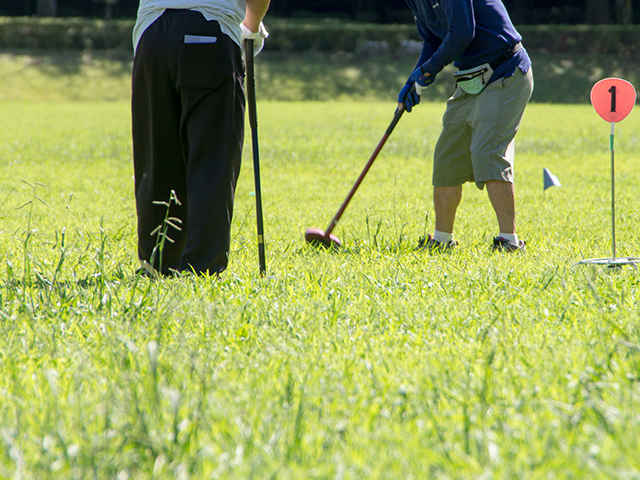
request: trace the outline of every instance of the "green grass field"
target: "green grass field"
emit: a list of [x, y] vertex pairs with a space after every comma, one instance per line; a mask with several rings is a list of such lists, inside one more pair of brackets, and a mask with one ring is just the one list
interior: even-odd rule
[[[347, 248], [338, 253], [314, 250], [303, 243], [303, 231], [310, 226], [326, 227], [391, 119], [394, 101], [260, 102], [259, 107], [268, 276], [258, 276], [251, 152], [248, 142], [236, 198], [230, 267], [220, 279], [187, 277], [154, 281], [136, 277], [135, 228], [128, 92], [110, 83], [86, 84], [102, 101], [69, 101], [88, 98], [72, 72], [38, 73], [34, 84], [1, 86], [0, 186], [0, 478], [640, 478], [640, 274], [633, 268], [614, 270], [574, 265], [583, 258], [610, 256], [610, 224], [608, 126], [586, 105], [531, 104], [520, 132], [516, 167], [520, 235], [529, 242], [526, 255], [493, 254], [488, 247], [497, 227], [485, 193], [466, 185], [455, 229], [461, 248], [446, 256], [414, 252], [417, 238], [432, 228], [431, 160], [444, 102], [423, 104], [402, 120], [336, 230]], [[636, 112], [617, 129], [618, 254], [639, 257], [640, 115]], [[564, 186], [542, 192], [542, 167], [557, 174]], [[4, 63], [19, 67], [20, 58], [3, 56]], [[275, 86], [262, 82], [258, 94]]]

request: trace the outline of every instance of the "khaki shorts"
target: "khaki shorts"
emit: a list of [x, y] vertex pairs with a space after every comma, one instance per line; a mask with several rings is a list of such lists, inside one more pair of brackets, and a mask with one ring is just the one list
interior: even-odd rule
[[497, 80], [488, 86], [484, 91], [477, 95], [466, 94], [458, 87], [447, 103], [447, 108], [443, 118], [443, 128], [434, 153], [433, 186], [456, 186], [472, 180], [482, 190], [486, 181], [495, 180], [513, 183], [514, 142], [524, 111], [533, 91], [533, 78], [531, 68], [525, 75], [517, 68], [513, 76]]

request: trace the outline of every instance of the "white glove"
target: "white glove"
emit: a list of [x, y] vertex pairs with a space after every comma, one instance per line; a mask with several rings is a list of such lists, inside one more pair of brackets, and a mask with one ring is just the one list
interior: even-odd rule
[[421, 97], [424, 91], [426, 91], [428, 87], [420, 85], [418, 82], [415, 82], [414, 84], [417, 95]]
[[242, 39], [243, 47], [244, 49], [244, 40], [250, 39], [254, 41], [254, 57], [258, 55], [262, 50], [264, 46], [265, 39], [269, 37], [269, 33], [263, 23], [261, 21], [259, 28], [257, 32], [253, 32], [242, 23], [240, 25], [241, 30], [242, 34]]

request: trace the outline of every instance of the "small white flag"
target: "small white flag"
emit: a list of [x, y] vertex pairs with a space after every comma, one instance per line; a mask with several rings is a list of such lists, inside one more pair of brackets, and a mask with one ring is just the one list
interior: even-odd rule
[[556, 186], [561, 186], [561, 184], [557, 177], [553, 174], [546, 168], [543, 168], [543, 184], [544, 190], [551, 187]]

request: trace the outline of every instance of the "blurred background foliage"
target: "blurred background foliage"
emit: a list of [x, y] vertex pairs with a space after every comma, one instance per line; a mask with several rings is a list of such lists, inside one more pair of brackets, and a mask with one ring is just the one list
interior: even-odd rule
[[[640, 23], [640, 0], [567, 0], [560, 2], [553, 0], [503, 0], [516, 24], [562, 23], [567, 24], [627, 24]], [[272, 15], [288, 18], [293, 17], [336, 17], [353, 20], [392, 23], [403, 23], [412, 21], [404, 0], [340, 0], [280, 0], [272, 2], [271, 9]], [[0, 15], [13, 16], [82, 16], [112, 18], [126, 18], [135, 16], [139, 0], [2, 0], [0, 7]]]

